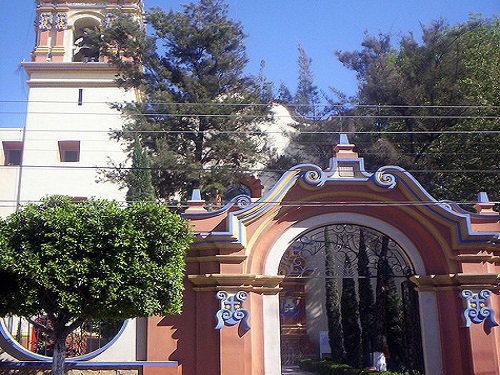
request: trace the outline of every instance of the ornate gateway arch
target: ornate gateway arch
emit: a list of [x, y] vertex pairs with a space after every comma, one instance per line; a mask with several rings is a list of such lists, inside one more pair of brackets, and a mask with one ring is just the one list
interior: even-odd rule
[[[363, 159], [359, 157], [345, 135], [341, 136], [327, 170], [308, 164], [299, 165], [287, 171], [269, 192], [261, 198], [238, 197], [221, 209], [210, 212], [203, 210], [204, 202], [195, 194], [185, 214], [194, 224], [196, 239], [188, 257], [187, 296], [184, 316], [178, 319], [167, 319], [162, 322], [170, 329], [175, 326], [179, 339], [171, 359], [180, 361], [186, 374], [202, 374], [208, 367], [221, 374], [281, 374], [281, 364], [286, 362], [283, 335], [284, 314], [303, 314], [302, 320], [294, 333], [301, 331], [309, 338], [309, 354], [322, 355], [318, 336], [325, 328], [324, 295], [311, 302], [310, 291], [323, 289], [329, 272], [324, 265], [325, 254], [324, 231], [337, 238], [329, 244], [343, 260], [336, 262], [338, 269], [348, 258], [356, 293], [361, 293], [359, 280], [366, 277], [352, 264], [358, 260], [360, 230], [363, 234], [374, 262], [380, 262], [382, 238], [387, 238], [392, 276], [409, 280], [418, 297], [411, 309], [417, 317], [423, 357], [422, 366], [427, 374], [468, 374], [480, 371], [499, 374], [500, 336], [496, 329], [486, 328], [482, 319], [466, 328], [468, 320], [464, 314], [475, 313], [460, 292], [465, 289], [496, 291], [499, 281], [499, 217], [483, 194], [476, 207], [478, 213], [468, 213], [451, 202], [437, 201], [404, 169], [392, 166], [382, 167], [374, 173], [365, 172]], [[247, 297], [234, 309], [234, 304], [219, 305], [216, 295], [220, 290], [232, 295], [243, 291]], [[223, 311], [228, 315], [230, 323], [215, 331], [216, 314]], [[372, 263], [370, 274], [374, 300], [377, 287], [377, 265]], [[235, 317], [239, 308], [244, 311], [249, 327], [242, 329]], [[485, 307], [500, 311], [500, 299], [493, 293]], [[312, 255], [322, 253], [323, 259], [313, 261]], [[291, 282], [297, 275], [309, 281]], [[400, 293], [399, 304], [408, 304]], [[186, 340], [195, 343], [192, 347], [181, 343]], [[401, 279], [396, 288], [402, 294]], [[289, 297], [294, 290], [298, 299]]]

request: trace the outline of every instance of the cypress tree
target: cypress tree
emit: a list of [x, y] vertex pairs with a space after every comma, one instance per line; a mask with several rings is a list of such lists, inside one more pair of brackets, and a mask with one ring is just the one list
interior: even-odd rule
[[387, 275], [385, 283], [385, 301], [384, 308], [385, 334], [389, 351], [388, 365], [394, 370], [399, 370], [404, 360], [403, 337], [403, 308], [398, 289], [396, 285], [396, 281], [392, 274], [391, 269], [386, 259], [384, 263], [385, 274]]
[[423, 365], [421, 335], [420, 321], [418, 301], [418, 294], [415, 288], [416, 286], [410, 280], [407, 280], [402, 283], [403, 313], [404, 349], [405, 364], [407, 369], [416, 370], [423, 374], [424, 370]]
[[127, 177], [128, 189], [126, 196], [126, 200], [129, 202], [138, 201], [151, 201], [155, 200], [155, 196], [152, 181], [149, 157], [145, 150], [143, 148], [140, 140], [137, 136], [134, 140], [132, 159], [132, 167]]
[[381, 248], [377, 265], [377, 272], [376, 325], [375, 323], [376, 331], [375, 350], [382, 352], [389, 350], [387, 362], [391, 369], [399, 369], [403, 358], [403, 337], [402, 304], [392, 271], [387, 259], [389, 241], [389, 237], [383, 236], [382, 239]]
[[341, 322], [340, 299], [337, 283], [334, 272], [335, 266], [335, 254], [329, 238], [328, 227], [324, 227], [325, 254], [325, 283], [326, 305], [326, 309], [328, 325], [329, 342], [330, 342], [332, 361], [339, 363], [344, 363], [344, 353], [343, 334]]
[[387, 256], [388, 246], [388, 238], [384, 236], [382, 239], [381, 247], [378, 258], [377, 265], [376, 301], [375, 302], [375, 324], [374, 326], [375, 330], [373, 351], [380, 352], [384, 352], [385, 336], [385, 307], [384, 309], [385, 301], [385, 290], [386, 272], [385, 261]]
[[366, 246], [366, 241], [363, 229], [360, 228], [358, 251], [358, 273], [359, 313], [362, 333], [361, 338], [362, 355], [363, 365], [367, 366], [371, 364], [370, 354], [373, 350], [372, 340], [375, 334], [374, 320], [374, 299], [371, 281], [371, 275], [368, 267], [369, 261]]
[[[361, 360], [361, 330], [359, 324], [359, 309], [355, 286], [355, 282], [353, 278], [344, 276], [342, 284], [341, 307], [341, 316], [342, 328], [344, 336], [343, 337], [345, 352], [345, 362], [354, 367], [359, 367]], [[344, 275], [352, 276], [352, 266], [349, 257], [346, 255], [344, 266]]]

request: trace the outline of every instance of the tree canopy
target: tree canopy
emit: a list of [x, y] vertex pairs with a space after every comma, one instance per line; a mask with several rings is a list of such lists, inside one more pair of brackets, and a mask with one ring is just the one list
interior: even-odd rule
[[418, 42], [412, 34], [402, 36], [395, 47], [389, 35], [383, 34], [376, 36], [366, 34], [361, 50], [349, 52], [337, 52], [338, 59], [347, 67], [355, 71], [359, 82], [359, 89], [356, 99], [359, 104], [378, 106], [357, 108], [354, 113], [372, 115], [372, 119], [358, 122], [358, 130], [400, 131], [405, 133], [357, 138], [362, 142], [367, 142], [369, 146], [363, 149], [369, 153], [367, 159], [369, 166], [394, 163], [414, 171], [420, 182], [436, 197], [462, 201], [473, 199], [478, 191], [488, 190], [492, 193], [498, 193], [496, 187], [500, 182], [498, 155], [499, 134], [481, 132], [500, 129], [496, 113], [492, 106], [498, 105], [498, 80], [500, 53], [498, 46], [499, 20], [473, 19], [452, 27], [441, 19], [422, 27], [422, 41]]
[[[332, 152], [331, 145], [335, 142], [326, 134], [313, 132], [363, 131], [367, 133], [351, 137], [364, 158], [367, 169], [374, 170], [382, 165], [395, 164], [410, 170], [428, 191], [439, 199], [451, 199], [463, 202], [474, 200], [478, 191], [487, 191], [492, 199], [498, 192], [497, 187], [500, 183], [498, 148], [500, 136], [489, 131], [500, 131], [497, 108], [499, 95], [500, 53], [498, 43], [500, 32], [500, 20], [475, 17], [469, 21], [453, 26], [440, 19], [422, 27], [422, 38], [420, 42], [413, 34], [405, 34], [395, 41], [389, 34], [365, 35], [360, 49], [352, 51], [337, 51], [336, 56], [344, 66], [356, 72], [359, 92], [351, 99], [334, 90], [338, 101], [331, 100], [330, 119], [303, 123], [309, 132], [295, 136], [291, 146], [305, 158], [325, 166]], [[303, 66], [303, 58], [299, 58], [299, 66]]]
[[[41, 204], [28, 204], [4, 220], [0, 218], [0, 282], [3, 286], [0, 290], [0, 316], [11, 314], [28, 318], [54, 340], [53, 374], [62, 375], [66, 337], [85, 322], [95, 320], [112, 321], [157, 314], [173, 314], [181, 312], [185, 252], [191, 242], [191, 235], [186, 223], [162, 204], [138, 202], [122, 209], [117, 202], [93, 199], [77, 203], [64, 196], [53, 196], [43, 199]], [[44, 325], [31, 318], [45, 315], [48, 323]]]
[[226, 4], [219, 0], [202, 0], [184, 6], [181, 12], [166, 12], [156, 7], [146, 15], [146, 20], [152, 31], [152, 35], [146, 35], [145, 29], [132, 18], [124, 16], [115, 17], [112, 28], [104, 30], [102, 51], [111, 62], [120, 68], [121, 74], [117, 81], [124, 87], [138, 89], [142, 96], [141, 101], [118, 107], [130, 120], [124, 129], [143, 132], [143, 139], [154, 169], [153, 182], [160, 197], [169, 198], [188, 195], [193, 188], [200, 188], [206, 192], [223, 191], [228, 184], [236, 180], [257, 163], [265, 159], [265, 138], [257, 125], [270, 118], [269, 96], [262, 78], [246, 76], [243, 71], [248, 61], [245, 50], [245, 35], [241, 25], [228, 17]]

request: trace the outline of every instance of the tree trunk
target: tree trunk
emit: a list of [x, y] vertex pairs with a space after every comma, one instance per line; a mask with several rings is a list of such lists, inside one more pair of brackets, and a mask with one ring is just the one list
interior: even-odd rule
[[52, 366], [52, 370], [51, 375], [64, 375], [64, 365], [66, 353], [66, 335], [56, 334], [55, 338], [53, 356]]

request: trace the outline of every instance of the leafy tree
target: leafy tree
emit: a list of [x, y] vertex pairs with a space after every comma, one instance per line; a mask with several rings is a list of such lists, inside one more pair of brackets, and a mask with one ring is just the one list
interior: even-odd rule
[[337, 363], [344, 363], [344, 352], [343, 333], [341, 321], [340, 298], [338, 284], [335, 276], [335, 255], [333, 246], [328, 233], [328, 227], [324, 227], [325, 253], [325, 282], [326, 308], [329, 340], [331, 351], [332, 360]]
[[153, 183], [160, 197], [167, 198], [186, 195], [194, 188], [201, 188], [205, 191], [223, 191], [228, 184], [237, 180], [258, 162], [266, 160], [264, 136], [257, 125], [270, 119], [270, 109], [268, 101], [268, 87], [261, 79], [245, 76], [243, 70], [247, 63], [244, 41], [245, 37], [241, 25], [228, 17], [226, 4], [220, 0], [202, 0], [186, 5], [181, 12], [165, 12], [156, 7], [145, 16], [154, 33], [149, 37], [142, 26], [128, 16], [117, 16], [111, 28], [104, 30], [102, 52], [121, 72], [117, 82], [123, 87], [138, 89], [142, 94], [142, 101], [118, 107], [130, 120], [124, 129], [144, 132], [144, 142], [150, 155], [152, 166], [160, 171], [153, 176]]
[[344, 264], [344, 269], [346, 276], [352, 276], [343, 278], [341, 300], [341, 315], [342, 329], [344, 334], [345, 362], [354, 367], [359, 367], [361, 360], [361, 331], [359, 323], [359, 309], [358, 298], [355, 287], [355, 282], [352, 273], [352, 265], [348, 256], [346, 256]]
[[[413, 170], [418, 169], [423, 171], [416, 176], [430, 192], [438, 197], [459, 200], [473, 199], [478, 190], [492, 189], [500, 183], [500, 175], [490, 172], [499, 168], [497, 155], [498, 135], [488, 134], [444, 134], [443, 131], [499, 130], [498, 120], [467, 118], [463, 116], [497, 116], [491, 108], [476, 108], [467, 106], [488, 105], [498, 105], [498, 86], [494, 72], [499, 72], [500, 51], [498, 47], [499, 20], [474, 19], [452, 27], [440, 19], [422, 27], [422, 42], [418, 42], [412, 34], [404, 35], [394, 47], [389, 35], [381, 34], [377, 36], [365, 35], [361, 50], [337, 53], [339, 60], [347, 67], [355, 71], [359, 82], [358, 103], [366, 105], [382, 105], [382, 107], [357, 109], [356, 114], [370, 114], [374, 120], [359, 121], [358, 130], [404, 131], [409, 133], [376, 137], [360, 137], [361, 142], [369, 142], [372, 146], [364, 149], [379, 156], [367, 155], [368, 167], [394, 163]], [[482, 170], [484, 173], [471, 173], [467, 170]]]
[[155, 197], [152, 180], [149, 157], [142, 146], [139, 137], [134, 138], [134, 145], [132, 157], [132, 166], [127, 178], [127, 182], [128, 190], [126, 195], [126, 199], [128, 202], [141, 201], [154, 201]]
[[[29, 204], [0, 222], [0, 316], [11, 314], [25, 317], [40, 330], [49, 336], [54, 343], [52, 374], [63, 375], [65, 356], [65, 344], [68, 335], [87, 321], [112, 321], [157, 314], [172, 314], [180, 312], [182, 300], [184, 261], [184, 254], [191, 240], [190, 232], [185, 222], [162, 205], [153, 203], [136, 202], [123, 209], [115, 201], [91, 200], [75, 203], [66, 197], [54, 196], [43, 199], [41, 205]], [[46, 323], [32, 318], [37, 316], [45, 316]]]

